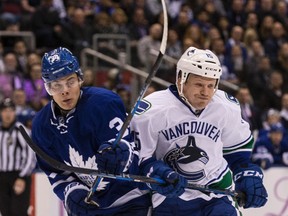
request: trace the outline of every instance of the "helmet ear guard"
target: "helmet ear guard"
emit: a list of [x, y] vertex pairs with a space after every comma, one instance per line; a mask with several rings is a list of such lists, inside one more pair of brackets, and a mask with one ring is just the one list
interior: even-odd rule
[[83, 74], [81, 70], [77, 59], [67, 48], [60, 47], [58, 48], [53, 50], [47, 53], [45, 53], [42, 59], [42, 78], [46, 84], [47, 83], [48, 83], [74, 73], [76, 73], [78, 77], [82, 80], [83, 80]]

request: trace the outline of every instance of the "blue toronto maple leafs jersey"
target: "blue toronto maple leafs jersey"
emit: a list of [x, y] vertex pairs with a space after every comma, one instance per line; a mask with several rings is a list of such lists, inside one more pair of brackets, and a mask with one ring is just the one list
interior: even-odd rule
[[[125, 108], [119, 96], [111, 91], [105, 89], [93, 87], [83, 87], [80, 98], [75, 108], [69, 112], [66, 118], [59, 114], [59, 110], [53, 101], [46, 105], [42, 110], [38, 112], [33, 121], [32, 132], [32, 140], [43, 150], [52, 157], [57, 160], [73, 166], [97, 169], [96, 157], [96, 153], [100, 145], [104, 142], [116, 137], [126, 117]], [[135, 183], [104, 178], [97, 189], [95, 194], [99, 200], [99, 203], [102, 209], [112, 209], [116, 210], [124, 206], [132, 203], [140, 198], [141, 202], [149, 202], [148, 190], [140, 190]], [[95, 176], [65, 172], [54, 169], [38, 157], [38, 162], [41, 169], [46, 173], [56, 195], [62, 200], [64, 200], [64, 191], [66, 186], [73, 182], [79, 182], [90, 187], [95, 179]], [[123, 138], [130, 141], [131, 137], [127, 130]], [[136, 157], [134, 164], [138, 165], [138, 158]], [[101, 208], [98, 213], [102, 213]]]

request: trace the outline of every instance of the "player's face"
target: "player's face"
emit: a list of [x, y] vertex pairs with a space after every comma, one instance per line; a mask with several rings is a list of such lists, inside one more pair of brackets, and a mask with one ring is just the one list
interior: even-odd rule
[[58, 105], [63, 109], [65, 110], [69, 110], [73, 109], [76, 105], [80, 95], [80, 89], [82, 81], [80, 81], [76, 74], [77, 73], [74, 73], [58, 80], [52, 82], [50, 88], [53, 89], [54, 87], [54, 91], [58, 93], [54, 94], [53, 93], [53, 98]]
[[190, 74], [186, 82], [183, 87], [183, 93], [184, 95], [192, 106], [197, 109], [204, 109], [210, 101], [215, 91], [216, 79], [208, 78], [192, 74]]

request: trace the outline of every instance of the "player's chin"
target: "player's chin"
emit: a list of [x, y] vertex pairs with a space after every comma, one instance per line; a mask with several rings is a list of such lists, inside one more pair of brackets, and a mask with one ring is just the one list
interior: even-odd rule
[[207, 100], [199, 100], [197, 104], [196, 110], [197, 109], [203, 109], [208, 105], [209, 101]]
[[76, 102], [74, 100], [70, 99], [68, 100], [62, 101], [61, 104], [61, 108], [65, 110], [69, 110], [73, 109], [76, 105]]

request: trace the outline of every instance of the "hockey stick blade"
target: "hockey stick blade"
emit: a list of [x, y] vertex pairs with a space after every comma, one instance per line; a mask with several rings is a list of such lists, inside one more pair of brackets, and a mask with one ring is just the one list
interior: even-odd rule
[[[106, 178], [128, 181], [145, 183], [158, 184], [163, 184], [166, 182], [163, 180], [158, 178], [154, 178], [143, 176], [125, 174], [117, 175], [106, 173], [102, 173], [98, 170], [80, 167], [76, 167], [70, 166], [51, 157], [47, 154], [37, 145], [33, 141], [29, 135], [26, 131], [23, 126], [20, 125], [19, 128], [21, 134], [27, 143], [34, 152], [42, 159], [52, 167], [59, 170], [90, 175]], [[206, 186], [188, 183], [187, 188], [204, 192], [211, 193], [229, 195], [233, 197], [243, 199], [244, 197], [242, 194], [232, 190], [225, 190], [210, 188]]]

